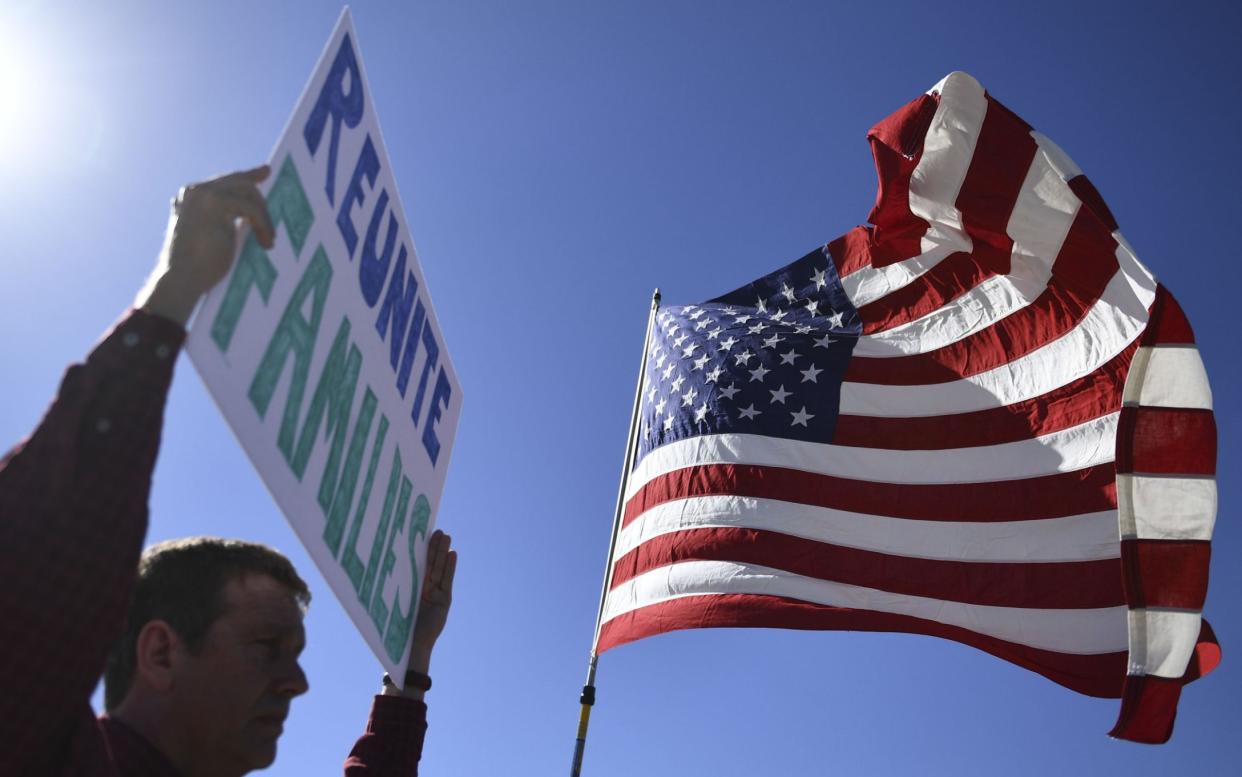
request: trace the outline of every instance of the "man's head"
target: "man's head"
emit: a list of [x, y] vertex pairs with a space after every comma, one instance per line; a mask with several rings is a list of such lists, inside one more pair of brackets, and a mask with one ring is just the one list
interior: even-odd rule
[[105, 706], [109, 713], [133, 725], [178, 766], [190, 760], [201, 773], [239, 774], [271, 764], [291, 699], [307, 690], [307, 681], [297, 661], [305, 642], [302, 617], [310, 598], [307, 586], [284, 556], [265, 546], [231, 540], [199, 537], [160, 543], [146, 550], [140, 562], [138, 578], [124, 633], [110, 654], [105, 674]]

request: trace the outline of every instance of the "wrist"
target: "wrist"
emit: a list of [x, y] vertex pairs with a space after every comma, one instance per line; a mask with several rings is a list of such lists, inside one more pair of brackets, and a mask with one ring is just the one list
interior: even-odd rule
[[164, 318], [185, 327], [202, 295], [201, 291], [173, 276], [167, 269], [152, 276], [135, 301], [135, 307]]

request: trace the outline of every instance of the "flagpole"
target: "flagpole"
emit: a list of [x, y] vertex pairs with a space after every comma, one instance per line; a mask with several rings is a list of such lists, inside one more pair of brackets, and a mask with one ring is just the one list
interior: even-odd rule
[[633, 464], [638, 434], [638, 422], [642, 388], [655, 315], [659, 307], [661, 296], [658, 288], [653, 292], [636, 385], [628, 440], [620, 480], [609, 547], [600, 596], [599, 607], [590, 651], [587, 678], [580, 696], [581, 709], [570, 777], [580, 777], [585, 744], [591, 709], [595, 701], [595, 681], [598, 659], [596, 649], [599, 637], [607, 594], [612, 576], [613, 558], [617, 537], [621, 522], [629, 474]]

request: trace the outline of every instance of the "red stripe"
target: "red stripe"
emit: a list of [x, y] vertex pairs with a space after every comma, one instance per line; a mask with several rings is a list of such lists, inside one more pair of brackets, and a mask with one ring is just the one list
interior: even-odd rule
[[600, 653], [622, 644], [653, 635], [681, 629], [721, 627], [759, 627], [816, 630], [843, 630], [914, 633], [950, 639], [974, 647], [1038, 673], [1070, 689], [1093, 696], [1115, 698], [1121, 695], [1126, 668], [1127, 652], [1090, 655], [1066, 654], [1019, 645], [957, 627], [908, 616], [818, 605], [786, 598], [755, 595], [715, 595], [681, 597], [638, 609], [612, 619], [601, 630], [598, 649]]
[[986, 522], [1053, 518], [1116, 509], [1116, 488], [1112, 462], [1085, 469], [1032, 478], [993, 482], [938, 484], [896, 484], [847, 479], [784, 468], [734, 464], [692, 466], [666, 473], [648, 482], [626, 503], [623, 522], [626, 526], [640, 514], [662, 503], [694, 496], [729, 495], [774, 499], [873, 515], [938, 521]]
[[1118, 231], [1118, 225], [1113, 215], [1093, 183], [1085, 175], [1081, 174], [1068, 181], [1068, 185], [1072, 192], [1103, 222], [1110, 232]]
[[911, 175], [921, 158], [925, 136], [938, 104], [938, 98], [926, 93], [874, 126], [868, 134], [878, 177], [877, 201], [867, 219], [874, 227], [872, 261], [875, 267], [881, 267], [917, 255], [921, 250], [921, 240], [929, 224], [912, 213], [909, 207], [909, 188]]
[[796, 575], [920, 597], [988, 606], [1055, 609], [1104, 608], [1125, 605], [1119, 559], [1055, 563], [962, 562], [905, 557], [833, 545], [776, 532], [734, 527], [706, 527], [663, 534], [645, 542], [616, 561], [612, 581], [613, 588], [647, 571], [685, 561], [722, 561], [757, 565], [783, 570]]
[[[941, 307], [992, 275], [1009, 272], [1012, 241], [1007, 233], [1007, 223], [1037, 148], [1027, 125], [989, 96], [985, 114], [971, 162], [955, 204], [962, 215], [964, 229], [973, 241], [972, 253], [952, 255], [907, 286], [858, 310], [867, 334], [886, 329], [921, 317]], [[883, 250], [882, 244], [872, 247], [873, 253]]]
[[1140, 406], [1122, 408], [1117, 438], [1116, 464], [1118, 473], [1131, 473], [1214, 476], [1216, 472], [1217, 431], [1213, 411], [1201, 409], [1169, 408]]
[[1099, 299], [1118, 268], [1115, 252], [1116, 244], [1111, 235], [1089, 210], [1082, 208], [1078, 212], [1052, 268], [1051, 278], [1042, 293], [1031, 303], [985, 328], [947, 346], [920, 354], [893, 358], [854, 357], [849, 363], [845, 379], [852, 382], [892, 385], [912, 385], [944, 383], [991, 370], [1030, 353], [1065, 335], [1078, 325]]
[[1191, 344], [1195, 342], [1193, 331], [1182, 309], [1175, 299], [1163, 285], [1159, 284], [1151, 313], [1151, 319], [1143, 340], [1143, 345], [1148, 346], [1163, 344]]
[[1119, 718], [1109, 736], [1149, 744], [1161, 744], [1167, 742], [1171, 735], [1183, 682], [1179, 679], [1168, 679], [1154, 676], [1134, 675], [1126, 678]]
[[833, 445], [900, 450], [938, 450], [999, 444], [1027, 439], [1066, 429], [1116, 411], [1121, 405], [1124, 383], [1138, 344], [1137, 340], [1096, 371], [1036, 398], [1006, 406], [968, 413], [925, 417], [891, 418], [843, 415], [839, 416], [832, 441]]
[[836, 268], [838, 277], [843, 278], [850, 274], [870, 265], [871, 257], [869, 248], [870, 234], [868, 228], [859, 226], [844, 235], [828, 243], [827, 251]]
[[1125, 571], [1125, 601], [1131, 609], [1153, 607], [1201, 610], [1206, 597], [1211, 549], [1208, 541], [1136, 540], [1131, 539], [1121, 542], [1122, 567]]

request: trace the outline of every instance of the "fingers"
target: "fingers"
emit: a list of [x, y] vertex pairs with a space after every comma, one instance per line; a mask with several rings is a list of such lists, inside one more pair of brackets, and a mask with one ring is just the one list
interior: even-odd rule
[[251, 228], [260, 244], [266, 249], [271, 249], [274, 243], [275, 232], [265, 199], [254, 184], [248, 183], [232, 190], [227, 196], [230, 203], [231, 216], [243, 219]]
[[429, 541], [426, 565], [427, 569], [426, 575], [428, 583], [435, 587], [440, 587], [444, 575], [451, 542], [451, 537], [440, 530], [436, 530]]
[[266, 179], [270, 173], [270, 166], [266, 164], [248, 170], [238, 171], [212, 179], [206, 183], [219, 183], [223, 185], [230, 185], [234, 183], [252, 184], [252, 185], [260, 183]]

